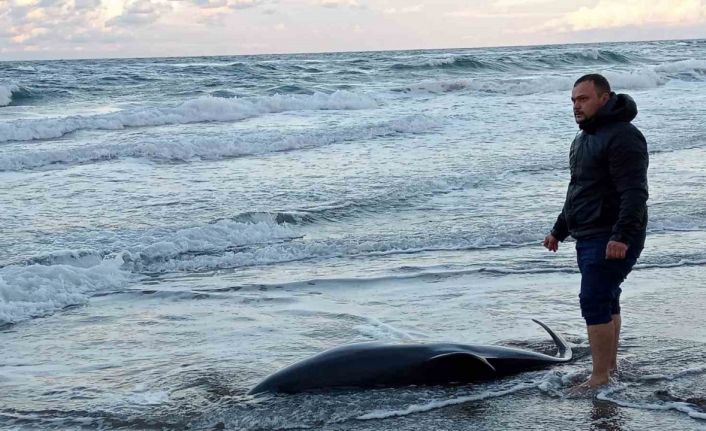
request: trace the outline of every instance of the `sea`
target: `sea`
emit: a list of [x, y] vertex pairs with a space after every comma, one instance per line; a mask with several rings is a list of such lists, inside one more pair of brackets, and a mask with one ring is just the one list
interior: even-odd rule
[[[270, 55], [0, 62], [0, 430], [515, 430], [706, 430], [706, 40], [667, 41], [460, 49]], [[590, 374], [590, 354], [577, 296], [580, 282], [573, 240], [565, 241], [554, 254], [540, 245], [561, 209], [569, 179], [568, 150], [577, 130], [569, 97], [574, 80], [586, 73], [604, 73], [616, 92], [632, 95], [640, 111], [634, 123], [647, 137], [650, 156], [648, 237], [643, 255], [623, 285], [623, 328], [618, 372], [609, 386], [589, 395], [571, 396], [566, 390]], [[332, 390], [293, 395], [249, 396], [247, 391], [273, 371], [332, 347], [365, 340], [398, 343], [436, 342], [504, 345], [552, 353], [557, 351], [548, 335], [530, 319], [540, 319], [572, 343], [575, 359], [569, 363], [474, 385]]]

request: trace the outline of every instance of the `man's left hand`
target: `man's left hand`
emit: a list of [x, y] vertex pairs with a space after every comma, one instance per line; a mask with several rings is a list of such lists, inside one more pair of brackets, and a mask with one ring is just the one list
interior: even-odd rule
[[625, 259], [626, 255], [626, 252], [628, 248], [627, 244], [617, 241], [609, 241], [606, 248], [606, 259]]

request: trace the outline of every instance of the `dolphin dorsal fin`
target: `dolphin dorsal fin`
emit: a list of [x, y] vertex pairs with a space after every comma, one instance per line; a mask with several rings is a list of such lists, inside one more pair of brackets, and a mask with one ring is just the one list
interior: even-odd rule
[[464, 380], [469, 378], [484, 377], [497, 373], [495, 369], [486, 359], [481, 356], [466, 352], [451, 352], [437, 355], [427, 360], [425, 364], [427, 369], [446, 374], [455, 375]]
[[558, 352], [556, 358], [564, 362], [572, 361], [573, 354], [572, 349], [564, 339], [545, 324], [537, 319], [531, 319], [536, 323], [546, 330], [556, 344]]

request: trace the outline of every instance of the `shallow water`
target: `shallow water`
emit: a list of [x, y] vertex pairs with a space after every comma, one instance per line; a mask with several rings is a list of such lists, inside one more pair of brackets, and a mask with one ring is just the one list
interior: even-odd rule
[[[706, 332], [702, 325], [706, 228], [704, 207], [706, 72], [704, 40], [490, 49], [237, 57], [0, 63], [0, 288], [0, 427], [7, 429], [420, 429], [638, 429], [706, 429]], [[568, 178], [567, 148], [576, 130], [567, 98], [574, 78], [590, 71], [605, 72], [617, 91], [632, 94], [641, 109], [635, 123], [647, 135], [650, 152], [650, 222], [646, 250], [624, 286], [624, 339], [621, 349], [621, 371], [612, 386], [591, 397], [567, 398], [565, 388], [588, 373], [590, 362], [576, 295], [579, 281], [572, 242], [564, 243], [555, 256], [538, 245], [560, 209]], [[274, 370], [330, 347], [353, 341], [447, 341], [511, 345], [551, 352], [552, 342], [530, 318], [540, 318], [574, 343], [576, 362], [481, 385], [364, 391], [253, 398], [246, 391]]]

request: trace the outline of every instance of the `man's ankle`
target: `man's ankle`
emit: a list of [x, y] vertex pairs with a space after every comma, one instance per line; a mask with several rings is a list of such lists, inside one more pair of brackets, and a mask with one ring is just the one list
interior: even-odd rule
[[596, 373], [594, 372], [590, 377], [588, 381], [591, 386], [607, 384], [610, 380], [610, 374], [609, 372], [605, 373]]

